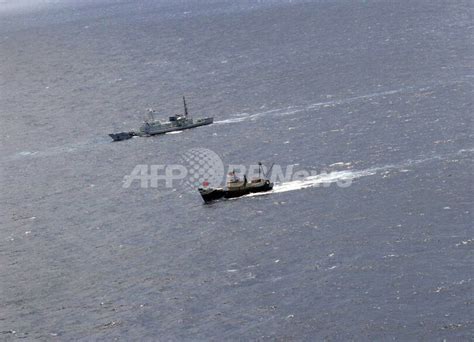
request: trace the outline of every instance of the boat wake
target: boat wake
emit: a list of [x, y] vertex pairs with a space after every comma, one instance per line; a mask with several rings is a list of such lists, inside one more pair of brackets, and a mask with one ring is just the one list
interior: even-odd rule
[[330, 173], [311, 176], [298, 180], [280, 183], [275, 185], [271, 193], [279, 193], [298, 190], [315, 187], [327, 186], [333, 183], [336, 183], [343, 187], [350, 185], [352, 180], [363, 177], [374, 175], [378, 172], [370, 169], [369, 170], [359, 171], [335, 171]]
[[[216, 124], [227, 124], [238, 123], [250, 120], [255, 120], [261, 117], [270, 115], [275, 116], [283, 116], [292, 115], [311, 110], [345, 104], [362, 100], [393, 95], [401, 93], [412, 92], [423, 92], [434, 88], [440, 84], [417, 87], [412, 86], [396, 89], [362, 95], [340, 99], [303, 105], [285, 107], [251, 114], [252, 113], [243, 113], [233, 114], [231, 118], [213, 122]], [[461, 81], [455, 81], [454, 83], [458, 83]]]
[[250, 120], [255, 120], [261, 117], [269, 115], [276, 116], [284, 116], [297, 114], [305, 111], [317, 109], [323, 107], [330, 107], [342, 104], [345, 104], [364, 99], [368, 99], [378, 97], [391, 95], [403, 92], [408, 90], [411, 88], [403, 88], [399, 89], [375, 93], [331, 101], [321, 102], [310, 104], [303, 106], [290, 106], [266, 111], [252, 114], [244, 113], [234, 114], [234, 118], [227, 119], [214, 122], [216, 124], [224, 124], [237, 123]]
[[363, 170], [349, 170], [335, 171], [312, 176], [305, 177], [301, 179], [293, 180], [285, 182], [275, 183], [272, 191], [261, 193], [255, 193], [244, 196], [247, 197], [254, 197], [299, 190], [310, 188], [327, 187], [334, 183], [343, 188], [350, 186], [353, 180], [364, 177], [379, 175], [383, 177], [389, 177], [391, 172], [397, 172], [401, 173], [410, 172], [410, 168], [425, 163], [437, 160], [443, 160], [450, 157], [457, 156], [467, 153], [473, 153], [474, 149], [462, 149], [457, 152], [445, 155], [436, 155], [422, 159], [412, 160], [410, 159], [397, 164], [390, 164], [371, 168]]
[[301, 179], [278, 183], [276, 183], [270, 192], [254, 193], [244, 196], [247, 197], [254, 197], [280, 193], [305, 189], [310, 188], [327, 187], [336, 182], [341, 187], [346, 187], [351, 185], [352, 181], [358, 178], [376, 175], [381, 168], [374, 168], [372, 169], [357, 171], [346, 170], [342, 171], [335, 171], [307, 177]]

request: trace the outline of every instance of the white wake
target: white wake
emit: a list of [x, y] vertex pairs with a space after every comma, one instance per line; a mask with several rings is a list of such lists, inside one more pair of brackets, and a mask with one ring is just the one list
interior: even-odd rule
[[[462, 149], [457, 152], [445, 155], [436, 155], [421, 159], [414, 160], [410, 159], [400, 163], [374, 167], [363, 170], [346, 170], [321, 173], [317, 175], [310, 176], [300, 179], [283, 182], [276, 182], [272, 191], [261, 193], [256, 193], [247, 195], [244, 197], [252, 197], [285, 192], [328, 186], [335, 183], [342, 188], [350, 186], [353, 180], [364, 177], [372, 176], [378, 174], [386, 177], [393, 171], [397, 171], [403, 173], [411, 171], [410, 168], [425, 163], [437, 160], [442, 160], [457, 155], [474, 152], [474, 149]], [[343, 165], [345, 163], [338, 163]]]
[[255, 113], [251, 114], [247, 113], [242, 113], [234, 114], [233, 118], [216, 121], [213, 123], [218, 124], [224, 124], [237, 123], [249, 120], [254, 120], [261, 117], [269, 115], [276, 116], [281, 116], [292, 115], [309, 110], [316, 109], [322, 107], [328, 107], [343, 104], [345, 104], [364, 99], [368, 99], [378, 97], [391, 95], [414, 89], [411, 87], [389, 90], [390, 91], [379, 92], [363, 95], [347, 98], [309, 104], [307, 105], [291, 106]]

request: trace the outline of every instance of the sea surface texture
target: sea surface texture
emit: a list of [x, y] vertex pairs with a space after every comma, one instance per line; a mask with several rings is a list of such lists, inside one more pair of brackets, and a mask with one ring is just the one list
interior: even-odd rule
[[[2, 0], [0, 10], [0, 340], [94, 340], [221, 341], [225, 340], [332, 341], [465, 341], [474, 339], [473, 294], [473, 138], [472, 107], [473, 6], [471, 1], [417, 0], [291, 0], [150, 0], [22, 1]], [[143, 187], [139, 180], [124, 188], [124, 181], [137, 165], [175, 165], [201, 149], [212, 150], [225, 165], [265, 163], [314, 173], [276, 182], [273, 193], [204, 205], [198, 192], [182, 182]], [[184, 94], [192, 117], [214, 116], [215, 124], [178, 133], [113, 143], [107, 134], [140, 126], [148, 107], [155, 108], [160, 119], [181, 111]]]

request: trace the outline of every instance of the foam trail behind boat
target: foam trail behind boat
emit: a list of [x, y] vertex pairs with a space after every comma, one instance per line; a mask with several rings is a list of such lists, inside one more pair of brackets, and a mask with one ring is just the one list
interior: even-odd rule
[[[298, 113], [323, 107], [329, 107], [343, 104], [347, 104], [352, 102], [374, 98], [395, 95], [400, 93], [413, 92], [422, 92], [436, 87], [441, 85], [445, 85], [448, 83], [438, 83], [429, 85], [414, 87], [416, 86], [409, 86], [401, 88], [378, 92], [377, 92], [351, 97], [322, 102], [320, 102], [304, 105], [291, 106], [270, 110], [252, 114], [246, 113], [242, 113], [234, 114], [232, 118], [216, 121], [213, 124], [226, 124], [237, 123], [249, 120], [254, 120], [261, 117], [269, 115], [276, 116], [280, 116], [293, 115]], [[447, 82], [454, 84], [463, 82], [460, 79], [452, 82]]]
[[395, 94], [412, 89], [413, 88], [403, 88], [399, 89], [380, 92], [374, 93], [347, 98], [330, 101], [314, 103], [303, 106], [292, 106], [270, 110], [262, 112], [252, 114], [244, 113], [235, 114], [233, 118], [223, 120], [215, 121], [214, 124], [222, 124], [237, 123], [249, 120], [254, 120], [261, 117], [269, 115], [281, 116], [292, 115], [309, 110], [315, 109], [320, 107], [331, 106], [348, 103], [359, 100], [371, 98], [375, 97], [386, 96]]
[[363, 170], [349, 170], [335, 171], [328, 173], [324, 173], [307, 177], [297, 180], [293, 180], [279, 183], [275, 183], [273, 190], [265, 193], [256, 193], [247, 195], [244, 197], [253, 197], [298, 190], [319, 187], [328, 186], [334, 183], [341, 187], [345, 187], [350, 186], [352, 181], [359, 178], [371, 176], [392, 171], [407, 172], [409, 168], [420, 164], [437, 160], [443, 160], [455, 156], [474, 152], [474, 149], [462, 149], [454, 153], [442, 155], [435, 155], [421, 159], [414, 160], [410, 159], [400, 163], [375, 167]]
[[323, 186], [327, 186], [333, 183], [337, 183], [342, 187], [349, 186], [352, 180], [363, 177], [374, 175], [382, 168], [375, 168], [373, 169], [358, 171], [345, 170], [343, 171], [337, 171], [306, 177], [299, 180], [294, 180], [275, 184], [273, 190], [269, 192], [249, 194], [245, 197], [252, 197], [298, 190]]
[[304, 189], [306, 188], [317, 187], [331, 184], [332, 183], [339, 183], [343, 186], [350, 183], [353, 179], [374, 175], [378, 172], [371, 170], [367, 170], [365, 171], [337, 171], [329, 173], [312, 176], [307, 177], [301, 180], [297, 180], [286, 182], [281, 183], [274, 186], [272, 193], [278, 193], [291, 191]]

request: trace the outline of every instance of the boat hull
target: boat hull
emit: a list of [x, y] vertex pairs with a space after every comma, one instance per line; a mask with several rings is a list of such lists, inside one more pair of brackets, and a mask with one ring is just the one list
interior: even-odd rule
[[183, 125], [179, 126], [164, 127], [152, 128], [145, 131], [140, 130], [138, 131], [123, 132], [117, 133], [112, 133], [108, 135], [115, 141], [121, 141], [129, 139], [135, 136], [145, 137], [155, 135], [164, 134], [169, 132], [180, 131], [197, 127], [207, 125], [213, 124], [213, 117], [208, 117], [210, 118], [205, 118], [197, 120], [191, 124]]
[[225, 190], [223, 189], [199, 189], [199, 191], [204, 201], [204, 202], [208, 203], [217, 200], [224, 198], [225, 194]]
[[118, 133], [112, 133], [108, 135], [115, 141], [120, 141], [130, 139], [134, 136], [137, 135], [133, 132], [122, 132]]
[[212, 118], [207, 118], [201, 119], [191, 124], [184, 125], [180, 126], [176, 126], [170, 127], [153, 129], [153, 128], [146, 132], [143, 132], [143, 136], [149, 136], [167, 133], [171, 132], [184, 130], [202, 126], [212, 124], [213, 122], [213, 118], [211, 117]]
[[233, 189], [212, 188], [202, 189], [203, 188], [198, 189], [203, 199], [206, 203], [221, 199], [227, 199], [241, 197], [253, 193], [264, 192], [271, 191], [273, 187], [273, 183], [268, 180], [266, 180], [262, 185], [254, 186], [250, 184], [249, 185], [240, 187]]

